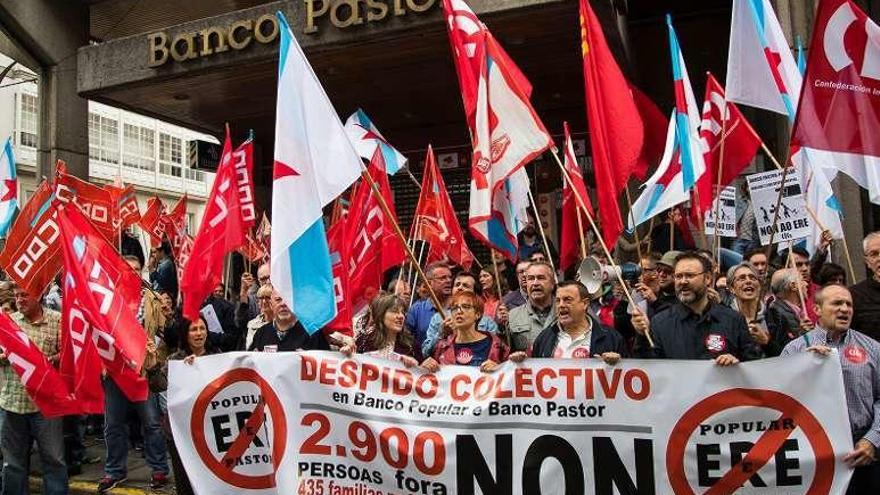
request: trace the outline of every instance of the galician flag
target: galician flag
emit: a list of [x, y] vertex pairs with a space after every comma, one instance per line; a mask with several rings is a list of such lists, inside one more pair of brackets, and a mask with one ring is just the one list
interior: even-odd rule
[[700, 138], [701, 112], [694, 95], [676, 33], [672, 25], [671, 16], [667, 15], [667, 23], [671, 55], [671, 63], [673, 71], [676, 108], [674, 115], [676, 138], [681, 156], [682, 182], [685, 191], [690, 191], [706, 170]]
[[321, 210], [350, 186], [361, 174], [362, 162], [348, 138], [340, 120], [282, 13], [277, 12], [281, 34], [273, 179], [271, 255], [271, 269], [273, 285], [309, 333], [313, 333], [332, 320], [336, 314], [332, 266]]
[[14, 156], [10, 137], [6, 141], [0, 152], [0, 236], [5, 238], [11, 225], [14, 214], [18, 207], [16, 162]]
[[346, 120], [345, 129], [356, 151], [361, 158], [372, 161], [377, 147], [381, 152], [382, 158], [385, 164], [385, 170], [387, 174], [393, 175], [407, 165], [407, 157], [391, 146], [388, 142], [362, 109], [359, 109]]

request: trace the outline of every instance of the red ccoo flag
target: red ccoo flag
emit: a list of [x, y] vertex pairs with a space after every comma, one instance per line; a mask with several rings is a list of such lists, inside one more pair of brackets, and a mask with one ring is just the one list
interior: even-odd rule
[[[253, 197], [253, 142], [249, 139], [233, 152], [228, 129], [219, 166], [199, 230], [188, 253], [177, 254], [187, 254], [188, 260], [182, 270], [180, 289], [183, 296], [183, 316], [191, 320], [197, 319], [202, 303], [222, 278], [223, 264], [226, 254], [239, 248], [247, 243], [247, 234], [256, 222], [256, 215]], [[186, 236], [179, 236], [183, 241]]]
[[171, 246], [174, 257], [178, 258], [187, 234], [186, 229], [186, 217], [187, 195], [185, 192], [175, 205], [171, 212], [166, 215], [163, 222], [165, 226], [165, 230], [164, 234]]
[[42, 350], [33, 344], [25, 332], [18, 327], [6, 313], [0, 312], [0, 346], [13, 370], [18, 374], [29, 396], [44, 416], [50, 418], [83, 413], [82, 409], [60, 374], [49, 362]]
[[448, 259], [470, 271], [474, 258], [467, 245], [456, 216], [444, 182], [439, 170], [431, 147], [429, 146], [426, 157], [420, 196], [416, 208], [411, 236], [415, 240], [422, 240], [428, 242], [430, 246], [428, 257], [428, 263]]
[[[403, 262], [406, 256], [404, 249], [389, 221], [385, 216], [369, 184], [361, 182], [353, 197], [347, 223], [346, 244], [349, 251], [349, 282], [351, 290], [350, 303], [355, 311], [368, 303], [381, 288], [382, 278], [385, 271]], [[392, 192], [380, 148], [377, 148], [369, 165], [368, 172], [377, 184], [396, 222]]]
[[337, 331], [349, 336], [353, 335], [353, 324], [351, 310], [348, 268], [349, 270], [349, 255], [346, 240], [346, 216], [344, 213], [339, 215], [336, 221], [327, 231], [328, 246], [332, 265], [337, 316], [324, 328], [330, 332]]
[[104, 187], [110, 192], [114, 202], [113, 220], [116, 230], [124, 230], [140, 221], [141, 216], [134, 186], [130, 185], [123, 187], [109, 184]]
[[158, 197], [148, 198], [146, 210], [141, 216], [139, 223], [141, 227], [150, 236], [150, 243], [152, 247], [157, 247], [161, 245], [166, 228], [167, 215], [165, 206]]
[[[82, 311], [94, 330], [98, 329], [107, 336], [103, 341], [107, 346], [103, 350], [114, 358], [109, 366], [105, 358], [105, 366], [111, 376], [124, 372], [121, 367], [136, 371], [140, 369], [145, 353], [146, 333], [135, 317], [141, 298], [141, 279], [81, 213], [78, 209], [61, 207], [57, 216], [60, 229], [61, 250], [64, 258], [65, 272], [70, 278]], [[122, 391], [128, 393], [134, 390]]]
[[57, 202], [51, 186], [45, 179], [39, 186], [16, 219], [9, 232], [4, 249], [0, 255], [0, 263], [5, 271], [17, 284], [34, 297], [41, 297], [45, 289], [62, 267], [62, 259], [60, 254], [59, 229], [57, 222]]
[[[720, 188], [724, 187], [731, 183], [749, 164], [756, 154], [761, 144], [760, 138], [733, 102], [726, 102], [724, 89], [711, 73], [708, 72], [705, 99], [702, 110], [702, 121], [700, 127], [700, 135], [707, 171], [697, 181], [695, 198], [691, 212], [695, 220], [701, 220], [704, 214], [711, 206], [714, 195], [713, 191], [718, 181], [718, 172], [721, 166]], [[722, 162], [721, 153], [722, 130], [724, 130], [724, 156]], [[726, 104], [726, 112], [721, 111]]]
[[568, 123], [564, 122], [565, 141], [564, 146], [565, 167], [574, 189], [571, 187], [568, 180], [564, 181], [563, 192], [560, 246], [560, 269], [565, 270], [578, 261], [581, 256], [581, 234], [589, 230], [588, 220], [582, 217], [581, 206], [585, 207], [591, 216], [594, 215], [592, 206], [579, 165], [575, 156]]
[[609, 49], [600, 25], [587, 0], [580, 0], [581, 33], [588, 122], [592, 149], [593, 163], [597, 190], [602, 191], [599, 195], [599, 214], [601, 218], [604, 240], [609, 249], [613, 246], [623, 229], [623, 223], [616, 197], [625, 186], [629, 178], [639, 163], [645, 142], [645, 126], [629, 84]]
[[115, 203], [112, 193], [108, 190], [71, 175], [67, 173], [66, 165], [63, 161], [59, 160], [56, 167], [55, 195], [60, 204], [74, 203], [107, 240], [113, 241], [116, 237], [116, 229], [114, 225], [113, 213], [115, 209]]

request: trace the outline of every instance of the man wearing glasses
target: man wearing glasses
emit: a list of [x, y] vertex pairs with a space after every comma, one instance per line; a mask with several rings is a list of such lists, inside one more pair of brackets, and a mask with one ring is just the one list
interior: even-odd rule
[[864, 280], [850, 287], [853, 305], [852, 328], [864, 333], [876, 340], [880, 340], [880, 328], [877, 324], [880, 319], [880, 231], [870, 233], [864, 238], [863, 245], [864, 260], [870, 271], [869, 276]]
[[[635, 345], [636, 354], [646, 358], [687, 359], [713, 359], [718, 365], [726, 366], [761, 357], [761, 352], [751, 339], [745, 319], [738, 313], [722, 305], [710, 302], [706, 292], [712, 281], [710, 261], [694, 252], [685, 252], [677, 257], [674, 268], [673, 278], [678, 302], [665, 311], [650, 318], [642, 314], [632, 315], [633, 326], [638, 334]], [[655, 347], [650, 346], [645, 335], [650, 331]]]

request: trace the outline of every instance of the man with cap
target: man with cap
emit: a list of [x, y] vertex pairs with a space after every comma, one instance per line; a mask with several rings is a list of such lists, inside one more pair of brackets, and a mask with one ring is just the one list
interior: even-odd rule
[[[670, 251], [661, 258], [654, 253], [643, 256], [640, 264], [642, 272], [639, 283], [634, 286], [633, 295], [638, 294], [647, 302], [646, 307], [649, 318], [666, 310], [676, 302], [671, 274], [675, 256], [680, 253], [676, 251]], [[614, 308], [614, 325], [617, 330], [630, 341], [636, 335], [631, 323], [631, 311], [628, 301], [624, 299]]]

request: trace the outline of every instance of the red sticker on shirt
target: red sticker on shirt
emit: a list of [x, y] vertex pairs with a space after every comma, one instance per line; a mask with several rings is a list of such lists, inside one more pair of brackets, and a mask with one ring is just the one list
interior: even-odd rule
[[575, 349], [574, 349], [572, 353], [572, 358], [581, 359], [588, 358], [590, 357], [589, 350], [588, 348], [583, 347], [579, 347]]
[[559, 346], [557, 346], [554, 351], [554, 358], [562, 358], [564, 352], [562, 348]]
[[727, 349], [727, 342], [725, 338], [721, 335], [717, 334], [709, 334], [705, 340], [705, 345], [707, 350], [714, 353], [720, 353]]
[[472, 351], [468, 348], [461, 348], [456, 354], [456, 360], [459, 364], [466, 365], [470, 363], [473, 359], [473, 355]]
[[844, 357], [849, 361], [854, 364], [864, 364], [867, 360], [867, 354], [865, 350], [861, 347], [856, 345], [849, 345], [844, 348], [843, 353]]

